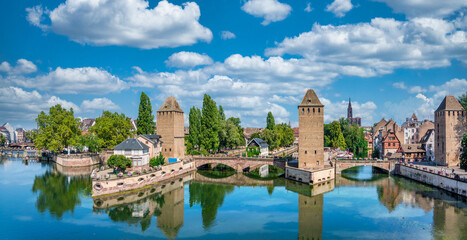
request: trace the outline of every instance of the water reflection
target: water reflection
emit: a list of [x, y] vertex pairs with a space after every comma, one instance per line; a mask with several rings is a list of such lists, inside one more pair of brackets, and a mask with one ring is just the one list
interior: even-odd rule
[[69, 211], [73, 214], [75, 207], [81, 203], [80, 195], [91, 196], [91, 179], [88, 177], [68, 177], [57, 172], [48, 170], [46, 173], [40, 176], [36, 176], [32, 188], [32, 193], [39, 193], [36, 202], [36, 206], [39, 212], [44, 213], [47, 209], [53, 217], [54, 216], [60, 220], [65, 212]]

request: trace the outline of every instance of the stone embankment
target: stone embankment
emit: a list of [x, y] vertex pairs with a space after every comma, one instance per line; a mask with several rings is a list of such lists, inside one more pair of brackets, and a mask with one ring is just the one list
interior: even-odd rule
[[467, 197], [467, 183], [444, 175], [440, 172], [431, 171], [427, 168], [422, 167], [417, 165], [414, 166], [402, 164], [396, 164], [395, 169], [395, 173], [401, 176], [429, 185], [440, 188], [445, 190], [462, 196]]
[[71, 155], [63, 154], [59, 155], [54, 158], [55, 162], [60, 165], [62, 166], [69, 167], [80, 167], [96, 165], [102, 162], [98, 154], [92, 153], [83, 153], [81, 154], [69, 154]]
[[122, 192], [128, 191], [141, 188], [151, 184], [155, 184], [159, 182], [178, 177], [178, 176], [195, 170], [195, 165], [193, 161], [181, 161], [174, 163], [164, 165], [159, 168], [140, 175], [136, 174], [129, 176], [125, 173], [123, 177], [118, 177], [114, 174], [110, 174], [111, 169], [99, 172], [94, 176], [92, 176], [92, 197]]

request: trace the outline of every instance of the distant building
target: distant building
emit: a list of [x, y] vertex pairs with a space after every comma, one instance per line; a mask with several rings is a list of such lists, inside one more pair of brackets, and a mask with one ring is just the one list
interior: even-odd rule
[[365, 140], [366, 140], [368, 145], [367, 146], [367, 150], [368, 154], [367, 157], [370, 158], [372, 157], [373, 151], [373, 137], [371, 132], [364, 132], [365, 136]]
[[262, 139], [258, 138], [253, 138], [253, 139], [249, 141], [246, 147], [248, 152], [248, 148], [259, 148], [260, 150], [260, 156], [267, 156], [268, 154], [268, 146], [267, 142]]
[[401, 145], [397, 151], [397, 152], [402, 154], [403, 158], [408, 162], [418, 162], [422, 161], [426, 159], [426, 151], [423, 149], [422, 144], [401, 144]]
[[384, 146], [383, 145], [383, 140], [388, 134], [388, 132], [391, 132], [397, 137], [399, 144], [402, 144], [404, 135], [403, 130], [398, 126], [396, 122], [391, 119], [387, 121], [383, 119], [378, 123], [377, 123], [373, 130], [373, 134], [377, 134], [373, 136], [374, 141], [373, 143], [374, 149], [378, 149], [380, 153], [380, 157], [385, 157], [386, 155], [383, 150]]
[[13, 128], [9, 123], [5, 123], [0, 130], [0, 131], [5, 137], [8, 143], [8, 144], [15, 143], [16, 143], [16, 132]]
[[300, 105], [298, 105], [299, 115], [299, 168], [307, 169], [318, 168], [324, 168], [324, 133], [323, 112], [324, 106], [320, 101], [315, 92], [310, 88], [306, 93]]
[[142, 142], [137, 139], [133, 138], [129, 138], [116, 146], [113, 148], [115, 156], [116, 155], [122, 155], [132, 160], [132, 164], [133, 168], [139, 168], [148, 167], [149, 165], [149, 147]]
[[137, 120], [132, 120], [134, 119], [130, 118], [131, 128], [132, 126], [131, 131], [134, 133], [138, 132], [137, 131]]
[[351, 101], [349, 97], [349, 103], [347, 111], [347, 119], [349, 123], [349, 124], [353, 125], [351, 124], [357, 124], [360, 128], [361, 124], [361, 118], [359, 117], [355, 117], [354, 119], [353, 114], [353, 112], [351, 104]]
[[137, 138], [139, 141], [143, 143], [149, 147], [149, 158], [157, 157], [160, 154], [162, 150], [162, 142], [160, 139], [160, 135], [138, 135]]
[[254, 128], [248, 127], [244, 129], [244, 135], [247, 140], [251, 139], [252, 134], [260, 132], [265, 128]]
[[429, 161], [434, 161], [435, 157], [435, 149], [434, 147], [435, 133], [434, 129], [429, 129], [426, 133], [422, 138], [420, 142], [422, 145], [422, 146], [426, 153], [426, 160]]
[[435, 160], [438, 164], [450, 166], [456, 166], [460, 163], [461, 147], [461, 143], [463, 135], [466, 131], [466, 120], [465, 111], [463, 107], [454, 96], [448, 95], [443, 100], [435, 112]]
[[16, 129], [17, 141], [19, 143], [23, 143], [25, 140], [25, 134], [26, 130], [23, 128], [18, 128]]
[[386, 157], [389, 155], [396, 153], [399, 148], [401, 144], [398, 137], [397, 136], [394, 131], [391, 130], [390, 129], [382, 139], [381, 142], [382, 149], [380, 153], [381, 157], [382, 158]]
[[163, 141], [162, 148], [162, 153], [165, 158], [170, 162], [174, 162], [179, 160], [185, 157], [184, 124], [184, 113], [175, 98], [172, 96], [167, 98], [160, 108], [157, 112], [157, 134], [161, 136], [161, 140]]
[[85, 118], [81, 120], [80, 125], [79, 127], [83, 135], [89, 132], [92, 126], [94, 126], [96, 122], [96, 120], [92, 118]]

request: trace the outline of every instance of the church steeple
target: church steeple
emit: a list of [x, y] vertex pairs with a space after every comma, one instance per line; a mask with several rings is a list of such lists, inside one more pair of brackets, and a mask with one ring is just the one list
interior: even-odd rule
[[353, 118], [352, 108], [351, 104], [351, 100], [349, 97], [349, 102], [347, 112], [347, 118], [349, 119]]

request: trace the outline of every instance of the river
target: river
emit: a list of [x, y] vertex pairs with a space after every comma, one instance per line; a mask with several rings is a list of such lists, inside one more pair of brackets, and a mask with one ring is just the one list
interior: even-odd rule
[[355, 168], [345, 172], [330, 184], [312, 187], [280, 178], [267, 181], [262, 181], [235, 174], [225, 178], [210, 178], [204, 174], [192, 173], [165, 185], [107, 197], [91, 198], [91, 182], [86, 169], [68, 170], [49, 164], [7, 158], [0, 160], [0, 239], [150, 239], [335, 239], [467, 239], [467, 204], [465, 199], [406, 179], [373, 172], [370, 166]]

